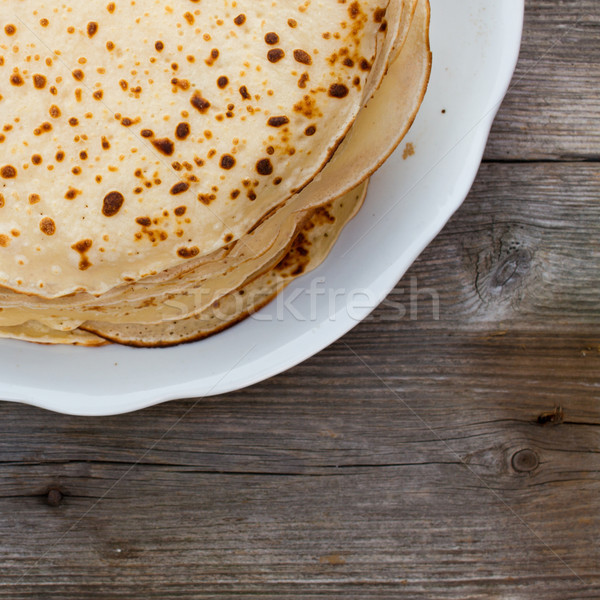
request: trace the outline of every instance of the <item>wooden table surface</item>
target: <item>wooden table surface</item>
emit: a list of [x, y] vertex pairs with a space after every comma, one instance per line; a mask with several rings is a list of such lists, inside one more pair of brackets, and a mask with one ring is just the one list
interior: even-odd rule
[[[596, 0], [528, 0], [523, 50], [514, 83], [498, 118], [475, 187], [462, 208], [375, 314], [336, 344], [292, 371], [239, 393], [205, 400], [174, 402], [130, 415], [99, 419], [65, 417], [18, 405], [0, 403], [0, 599], [11, 599], [336, 598], [600, 599], [600, 2]], [[413, 282], [439, 295], [439, 319], [432, 299], [424, 292], [415, 315], [403, 310]]]

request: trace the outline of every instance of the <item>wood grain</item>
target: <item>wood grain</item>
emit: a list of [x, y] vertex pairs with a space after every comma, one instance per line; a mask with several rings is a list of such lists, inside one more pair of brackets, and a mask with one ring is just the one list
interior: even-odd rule
[[600, 156], [600, 95], [597, 88], [600, 77], [600, 18], [597, 0], [526, 0], [526, 15], [521, 55], [510, 91], [500, 111], [485, 155], [487, 160], [598, 160]]
[[524, 44], [517, 77], [495, 125], [484, 163], [469, 199], [376, 312], [338, 343], [302, 365], [267, 382], [225, 397], [174, 402], [129, 415], [100, 419], [67, 418], [24, 406], [0, 404], [0, 599], [38, 599], [329, 598], [378, 598], [558, 600], [596, 598], [600, 595], [600, 197], [599, 4], [594, 0], [528, 1]]

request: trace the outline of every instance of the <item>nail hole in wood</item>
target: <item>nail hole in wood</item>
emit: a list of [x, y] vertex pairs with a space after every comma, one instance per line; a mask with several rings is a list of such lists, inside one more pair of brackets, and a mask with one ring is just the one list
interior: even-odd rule
[[558, 406], [553, 411], [541, 413], [537, 419], [537, 423], [541, 425], [556, 425], [561, 424], [564, 420], [564, 412], [562, 407]]
[[63, 498], [63, 494], [57, 489], [49, 489], [47, 496], [47, 501], [48, 505], [54, 507], [58, 507], [61, 503]]

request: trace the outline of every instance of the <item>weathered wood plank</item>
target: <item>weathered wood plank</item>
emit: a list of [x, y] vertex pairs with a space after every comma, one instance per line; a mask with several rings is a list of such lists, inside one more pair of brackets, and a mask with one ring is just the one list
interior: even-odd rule
[[[380, 313], [380, 318], [393, 320], [395, 308], [407, 313], [402, 321], [408, 320], [415, 311], [421, 326], [436, 326], [436, 322], [429, 323], [433, 308], [432, 295], [423, 290], [434, 290], [439, 299], [440, 327], [446, 327], [449, 321], [459, 328], [488, 330], [489, 328], [558, 331], [562, 329], [600, 332], [600, 164], [542, 164], [483, 164], [468, 200], [432, 245], [423, 254], [386, 304], [389, 310]], [[418, 294], [419, 303], [410, 302]]]
[[600, 159], [600, 151], [600, 8], [597, 0], [527, 0], [523, 43], [520, 59], [510, 91], [497, 118], [485, 157], [490, 160], [583, 159]]
[[[590, 472], [600, 440], [600, 404], [594, 396], [600, 357], [596, 350], [582, 357], [580, 343], [591, 344], [592, 339], [557, 339], [550, 333], [535, 336], [515, 335], [489, 339], [462, 331], [440, 337], [437, 331], [425, 331], [417, 341], [409, 330], [375, 341], [368, 327], [363, 327], [313, 360], [269, 382], [227, 397], [201, 400], [191, 413], [163, 440], [152, 446], [189, 405], [176, 403], [135, 414], [97, 421], [49, 415], [32, 408], [17, 407], [12, 411], [28, 418], [28, 427], [16, 427], [3, 418], [0, 452], [0, 497], [42, 495], [54, 485], [75, 496], [99, 497], [106, 483], [96, 477], [85, 492], [79, 488], [92, 469], [108, 467], [119, 473], [140, 458], [140, 468], [179, 468], [195, 472], [295, 476], [330, 475], [342, 467], [349, 474], [371, 467], [434, 462], [451, 453], [454, 442], [468, 455], [498, 435], [515, 451], [524, 438], [538, 448], [550, 439], [567, 454], [578, 455], [577, 466]], [[561, 427], [542, 427], [538, 418], [561, 405], [563, 413]], [[23, 431], [53, 430], [43, 436], [30, 435], [23, 448]], [[112, 492], [115, 498], [128, 497], [128, 487]], [[78, 489], [68, 490], [67, 480], [76, 480]], [[26, 479], [17, 477], [19, 469], [27, 473]], [[127, 479], [137, 479], [134, 471]]]

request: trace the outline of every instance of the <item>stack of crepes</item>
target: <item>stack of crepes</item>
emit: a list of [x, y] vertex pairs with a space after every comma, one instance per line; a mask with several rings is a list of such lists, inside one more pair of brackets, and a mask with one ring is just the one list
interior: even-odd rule
[[323, 262], [344, 225], [362, 206], [368, 179], [403, 139], [422, 102], [430, 74], [429, 0], [172, 0], [114, 0], [2, 0], [0, 10], [0, 336], [45, 343], [100, 345], [109, 341], [138, 346], [163, 346], [201, 339], [238, 321], [270, 301], [287, 283]]

